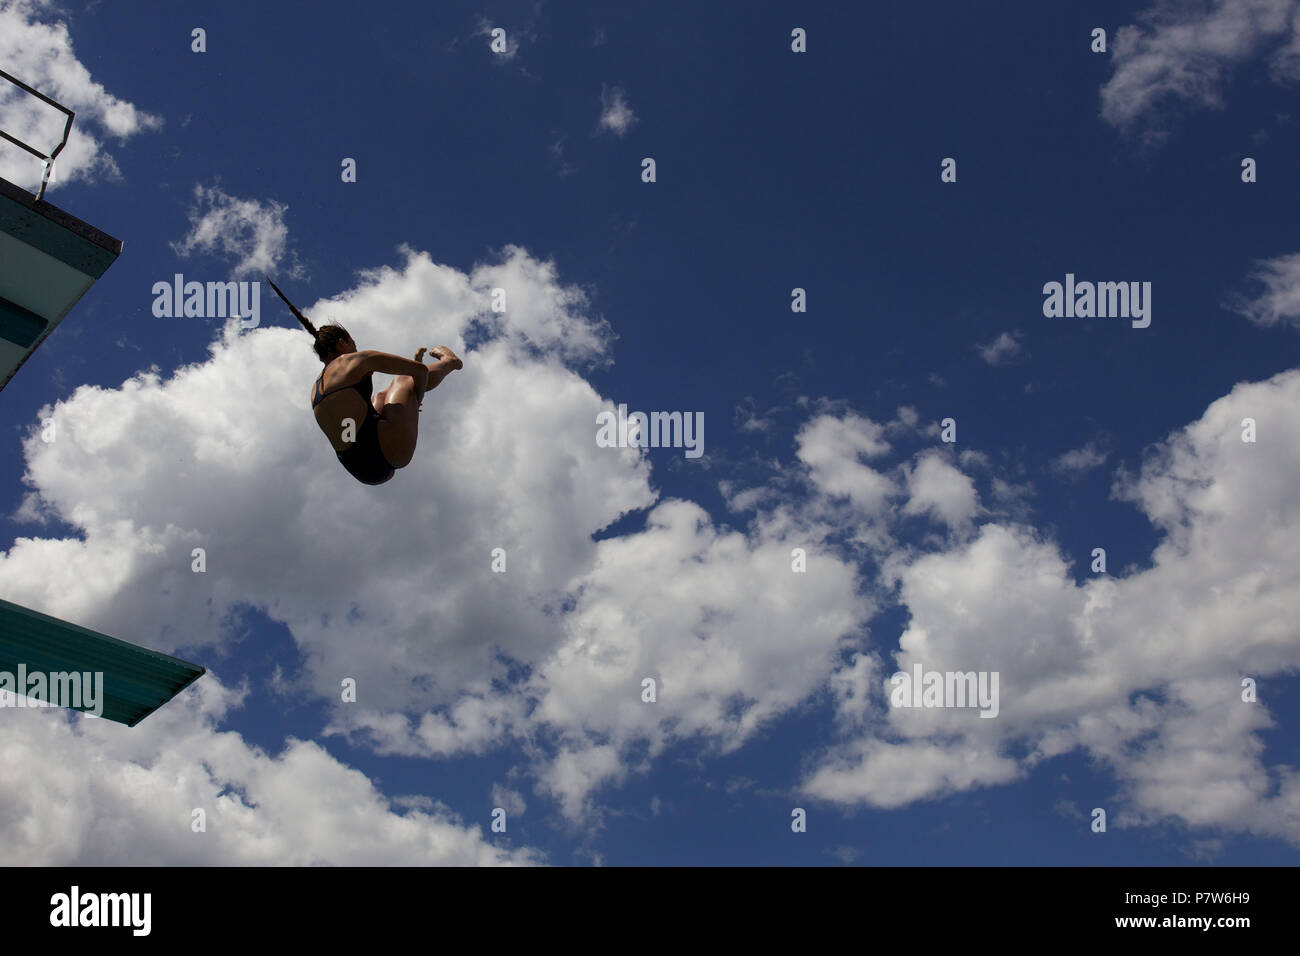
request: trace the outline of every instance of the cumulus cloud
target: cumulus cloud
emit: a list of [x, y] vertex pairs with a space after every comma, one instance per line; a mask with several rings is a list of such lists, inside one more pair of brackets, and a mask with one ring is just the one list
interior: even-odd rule
[[[592, 793], [627, 776], [629, 750], [648, 744], [651, 759], [674, 741], [697, 736], [719, 750], [735, 749], [766, 721], [794, 707], [822, 683], [842, 639], [871, 615], [851, 564], [817, 547], [826, 530], [774, 520], [741, 533], [718, 526], [690, 501], [656, 502], [643, 452], [596, 446], [596, 413], [611, 407], [573, 368], [608, 360], [609, 331], [580, 290], [558, 283], [554, 267], [510, 246], [497, 259], [463, 273], [408, 250], [404, 268], [367, 271], [359, 287], [304, 309], [335, 315], [363, 346], [410, 353], [416, 343], [447, 342], [466, 356], [466, 366], [425, 400], [420, 454], [394, 481], [377, 489], [361, 487], [343, 472], [310, 422], [306, 396], [318, 365], [299, 329], [226, 325], [204, 361], [171, 372], [143, 371], [116, 389], [84, 387], [37, 415], [55, 422], [60, 441], [43, 443], [34, 427], [25, 445], [28, 512], [69, 522], [77, 536], [20, 537], [0, 559], [0, 587], [14, 601], [164, 650], [228, 647], [245, 607], [288, 627], [306, 664], [275, 676], [276, 693], [335, 703], [324, 731], [380, 753], [431, 758], [488, 751], [547, 728], [555, 746], [537, 748], [532, 784], [573, 819], [589, 812]], [[626, 514], [650, 506], [644, 530], [597, 542], [591, 536]], [[806, 547], [817, 575], [791, 573], [793, 547]], [[337, 705], [340, 680], [356, 680], [358, 703]], [[189, 572], [193, 547], [208, 552], [205, 575]], [[496, 287], [507, 292], [503, 314], [486, 309]], [[642, 681], [657, 680], [657, 704], [642, 701]], [[506, 574], [490, 569], [496, 547], [506, 553]], [[528, 677], [512, 676], [512, 661], [532, 668]]]
[[1159, 136], [1157, 111], [1170, 103], [1217, 109], [1223, 108], [1223, 87], [1232, 70], [1256, 55], [1267, 55], [1275, 80], [1296, 79], [1300, 41], [1297, 32], [1300, 3], [1295, 0], [1214, 0], [1208, 3], [1178, 4], [1162, 0], [1140, 16], [1141, 24], [1121, 27], [1112, 39], [1113, 74], [1101, 90], [1101, 116], [1109, 123], [1126, 129], [1141, 121], [1153, 122], [1152, 132]]
[[954, 529], [966, 526], [975, 516], [978, 506], [978, 497], [972, 480], [958, 469], [946, 461], [941, 453], [932, 451], [923, 455], [909, 472], [907, 481], [909, 498], [903, 508], [903, 513], [909, 515], [929, 514]]
[[881, 808], [897, 808], [916, 801], [977, 786], [1008, 783], [1016, 777], [1016, 762], [984, 750], [927, 742], [890, 743], [876, 738], [869, 738], [838, 749], [816, 768], [803, 785], [806, 792], [829, 801], [847, 804], [866, 802]]
[[282, 270], [281, 265], [288, 255], [288, 229], [284, 219], [288, 206], [275, 202], [233, 197], [217, 186], [195, 185], [194, 201], [189, 211], [190, 229], [182, 240], [170, 244], [177, 256], [188, 257], [197, 251], [232, 263], [232, 274], [237, 280], [252, 276], [259, 278], [267, 273], [277, 273], [295, 278], [302, 276], [302, 269], [296, 262], [296, 256], [291, 256], [287, 268]]
[[[445, 753], [487, 745], [487, 735], [519, 716], [522, 697], [502, 702], [480, 692], [514, 660], [539, 660], [565, 636], [547, 606], [590, 566], [593, 534], [631, 509], [653, 504], [647, 465], [635, 449], [601, 449], [595, 444], [596, 413], [611, 406], [563, 362], [597, 362], [609, 337], [604, 321], [585, 313], [582, 293], [554, 282], [554, 266], [513, 247], [467, 274], [409, 252], [404, 269], [367, 272], [362, 285], [330, 302], [303, 303], [309, 316], [329, 310], [365, 345], [410, 354], [416, 345], [445, 341], [466, 356], [468, 366], [425, 399], [420, 452], [414, 464], [383, 489], [364, 488], [345, 475], [311, 421], [306, 397], [319, 366], [301, 330], [266, 326], [243, 333], [231, 322], [212, 343], [208, 360], [167, 373], [146, 370], [114, 389], [83, 387], [37, 416], [57, 421], [58, 443], [42, 443], [34, 430], [25, 445], [28, 513], [67, 520], [77, 535], [20, 537], [0, 559], [3, 593], [16, 602], [163, 650], [225, 647], [240, 608], [251, 607], [288, 626], [309, 666], [279, 679], [280, 692], [335, 700], [342, 677], [358, 680], [359, 702], [335, 720], [336, 732], [373, 734], [381, 748], [404, 712], [426, 716], [427, 749]], [[506, 290], [508, 310], [498, 316], [487, 309], [494, 287]], [[495, 547], [507, 549], [508, 574], [491, 573], [491, 554]], [[192, 548], [208, 551], [206, 575], [189, 572]], [[472, 325], [490, 340], [467, 352], [463, 338]]]
[[[788, 528], [762, 523], [747, 535], [715, 529], [706, 512], [693, 503], [673, 500], [662, 503], [650, 513], [644, 533], [601, 541], [593, 569], [577, 583], [580, 596], [567, 625], [568, 638], [539, 670], [537, 692], [547, 688], [533, 717], [565, 731], [565, 762], [544, 780], [547, 788], [573, 815], [595, 782], [620, 777], [612, 746], [644, 743], [652, 760], [671, 742], [697, 737], [718, 752], [730, 752], [748, 740], [763, 723], [795, 707], [823, 683], [843, 639], [862, 626], [874, 611], [870, 602], [856, 594], [856, 569], [833, 554], [815, 552], [807, 559], [817, 573], [791, 573], [791, 549], [808, 541]], [[658, 702], [651, 707], [642, 698], [642, 680], [655, 679]], [[598, 729], [611, 743], [592, 744], [581, 729]]]
[[[1137, 476], [1125, 475], [1116, 482], [1115, 495], [1136, 505], [1163, 534], [1150, 568], [1122, 578], [1098, 577], [1077, 586], [1058, 546], [1021, 525], [984, 524], [970, 541], [887, 565], [910, 617], [893, 658], [899, 670], [1000, 672], [1000, 711], [997, 719], [982, 719], [975, 710], [893, 708], [882, 680], [873, 705], [862, 690], [867, 680], [889, 672], [855, 662], [852, 675], [833, 683], [845, 725], [860, 728], [854, 737], [829, 748], [802, 784], [809, 794], [837, 803], [888, 806], [1018, 778], [1046, 758], [1080, 749], [1113, 768], [1125, 803], [1120, 826], [1175, 818], [1190, 826], [1213, 826], [1300, 842], [1300, 782], [1288, 766], [1264, 764], [1261, 731], [1272, 725], [1267, 702], [1243, 702], [1241, 676], [1265, 680], [1300, 667], [1300, 505], [1291, 478], [1300, 466], [1300, 422], [1292, 412], [1300, 398], [1300, 369], [1257, 383], [1242, 383], [1152, 452]], [[1268, 441], [1242, 443], [1240, 422], [1252, 416], [1268, 434]]]
[[[553, 267], [513, 247], [467, 275], [410, 252], [404, 269], [367, 272], [362, 286], [328, 303], [304, 304], [308, 315], [329, 311], [364, 345], [410, 354], [417, 343], [445, 342], [463, 352], [464, 335], [477, 320], [501, 326], [459, 373], [426, 400], [417, 462], [377, 493], [349, 479], [310, 420], [306, 396], [319, 366], [301, 329], [264, 327], [241, 333], [234, 322], [213, 342], [208, 360], [172, 372], [143, 371], [116, 389], [84, 387], [41, 413], [56, 421], [60, 442], [42, 443], [34, 430], [24, 446], [35, 511], [66, 519], [81, 532], [78, 538], [20, 538], [0, 561], [0, 575], [16, 599], [60, 616], [93, 615], [106, 632], [128, 632], [163, 649], [222, 642], [222, 618], [240, 601], [286, 622], [324, 664], [321, 687], [337, 687], [336, 674], [345, 670], [396, 707], [425, 696], [415, 682], [441, 674], [428, 699], [450, 700], [445, 688], [467, 686], [497, 650], [532, 656], [539, 629], [516, 619], [585, 568], [595, 532], [628, 511], [652, 503], [647, 466], [632, 449], [599, 449], [594, 416], [609, 405], [557, 358], [588, 359], [603, 351], [602, 322], [568, 309], [581, 301], [580, 293], [552, 284]], [[203, 545], [209, 554], [207, 577], [190, 575], [188, 553]], [[486, 311], [491, 289], [505, 288], [511, 308], [497, 317]], [[508, 575], [490, 574], [490, 554], [495, 546], [508, 548]], [[375, 633], [391, 636], [391, 655], [376, 648]], [[337, 568], [367, 569], [339, 585]], [[494, 651], [482, 635], [503, 634]]]
[[1300, 328], [1300, 252], [1256, 262], [1250, 278], [1263, 285], [1253, 297], [1238, 293], [1228, 296], [1225, 306], [1261, 326], [1289, 325]]
[[[59, 155], [48, 194], [51, 198], [59, 183], [119, 178], [122, 172], [101, 139], [110, 136], [121, 142], [144, 132], [161, 129], [162, 119], [110, 94], [77, 58], [66, 23], [52, 0], [6, 0], [0, 4], [0, 62], [6, 72], [77, 113], [68, 144]], [[63, 113], [7, 82], [0, 80], [0, 129], [41, 151], [50, 152], [60, 142], [67, 117]], [[0, 177], [36, 192], [44, 170], [43, 162], [6, 142], [0, 146]]]
[[[25, 864], [45, 866], [94, 865], [304, 866], [309, 865], [522, 865], [546, 862], [538, 852], [494, 846], [480, 828], [463, 825], [447, 808], [428, 801], [388, 800], [364, 774], [338, 761], [317, 743], [290, 738], [278, 754], [269, 754], [218, 726], [240, 697], [210, 673], [188, 691], [132, 729], [62, 711], [9, 709], [0, 723], [0, 756], [9, 770], [0, 782], [6, 849]], [[420, 807], [402, 812], [397, 808], [414, 803]]]
[[841, 417], [826, 414], [818, 415], [802, 427], [797, 436], [797, 458], [809, 468], [814, 485], [824, 495], [846, 497], [861, 514], [869, 516], [882, 514], [890, 497], [898, 493], [898, 485], [885, 474], [863, 463], [860, 458], [880, 458], [892, 449], [884, 437], [885, 427], [850, 412]]

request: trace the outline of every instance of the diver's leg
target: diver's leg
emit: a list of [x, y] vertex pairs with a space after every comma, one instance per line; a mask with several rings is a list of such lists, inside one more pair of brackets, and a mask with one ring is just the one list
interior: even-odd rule
[[[394, 468], [404, 468], [413, 457], [418, 439], [418, 417], [424, 393], [436, 387], [449, 372], [463, 367], [462, 360], [446, 347], [436, 347], [428, 351], [439, 356], [439, 361], [425, 365], [429, 373], [423, 391], [411, 376], [398, 375], [383, 393], [383, 405], [377, 405], [381, 420], [378, 424], [379, 443], [385, 457]], [[426, 350], [416, 352], [418, 360]]]
[[411, 461], [417, 444], [419, 407], [421, 392], [414, 379], [400, 374], [384, 392], [384, 404], [379, 412], [381, 420], [377, 423], [379, 444], [384, 456], [394, 468], [403, 468]]
[[427, 366], [429, 370], [427, 391], [437, 387], [449, 372], [463, 368], [463, 361], [445, 346], [439, 346], [428, 350], [438, 357], [438, 361]]

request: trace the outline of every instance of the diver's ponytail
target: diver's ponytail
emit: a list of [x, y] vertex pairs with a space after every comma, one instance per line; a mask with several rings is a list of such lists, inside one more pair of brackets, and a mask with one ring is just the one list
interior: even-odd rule
[[313, 336], [314, 344], [318, 343], [320, 337], [318, 331], [310, 322], [287, 298], [275, 283], [268, 277], [265, 278], [272, 288], [308, 332]]
[[340, 342], [350, 341], [351, 337], [344, 328], [336, 323], [332, 323], [319, 330], [294, 306], [288, 300], [274, 282], [267, 277], [267, 281], [302, 325], [313, 337], [313, 348], [322, 362], [329, 363]]

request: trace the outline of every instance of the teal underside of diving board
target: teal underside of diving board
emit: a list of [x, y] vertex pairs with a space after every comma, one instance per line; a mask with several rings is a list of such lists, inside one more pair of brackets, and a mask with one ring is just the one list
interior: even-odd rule
[[0, 390], [6, 387], [18, 371], [82, 297], [118, 257], [122, 249], [122, 242], [0, 177]]
[[0, 337], [24, 348], [31, 348], [48, 326], [47, 321], [40, 316], [0, 296]]
[[[102, 673], [102, 718], [133, 726], [205, 673], [205, 668], [40, 613], [0, 599], [0, 671], [17, 678], [22, 664], [27, 674]], [[90, 707], [73, 708], [88, 711]]]
[[0, 178], [0, 230], [31, 247], [37, 249], [94, 279], [100, 278], [121, 252], [121, 242], [47, 202], [36, 200], [30, 193]]

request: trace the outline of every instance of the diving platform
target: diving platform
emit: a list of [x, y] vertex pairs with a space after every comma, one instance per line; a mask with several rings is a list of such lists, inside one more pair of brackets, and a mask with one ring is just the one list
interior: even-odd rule
[[43, 199], [53, 163], [67, 141], [74, 113], [1, 70], [0, 76], [66, 115], [62, 141], [46, 154], [0, 129], [0, 138], [46, 162], [39, 193], [34, 194], [0, 177], [0, 390], [5, 387], [17, 371], [120, 255], [124, 243]]

